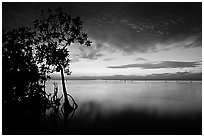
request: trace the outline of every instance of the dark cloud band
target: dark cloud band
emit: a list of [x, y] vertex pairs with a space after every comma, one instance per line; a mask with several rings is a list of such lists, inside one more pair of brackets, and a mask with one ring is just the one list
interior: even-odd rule
[[197, 67], [202, 64], [200, 63], [202, 62], [188, 62], [172, 61], [163, 61], [159, 63], [148, 63], [136, 64], [132, 64], [117, 66], [110, 66], [106, 68], [135, 68], [150, 69], [154, 69], [169, 68], [182, 68]]

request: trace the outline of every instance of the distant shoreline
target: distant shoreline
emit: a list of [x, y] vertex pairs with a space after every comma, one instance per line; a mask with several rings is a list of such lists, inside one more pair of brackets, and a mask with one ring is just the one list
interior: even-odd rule
[[[105, 80], [105, 81], [109, 80], [113, 80], [126, 81], [202, 81], [202, 79], [72, 79], [68, 78], [70, 79], [64, 79], [67, 80], [71, 81], [74, 80]], [[61, 78], [51, 78], [51, 80], [61, 80]]]
[[[171, 73], [154, 74], [145, 76], [133, 75], [122, 75], [104, 76], [66, 76], [65, 79], [68, 80], [113, 80], [132, 81], [202, 81], [202, 73], [192, 73], [184, 72], [182, 73], [177, 73], [169, 74]], [[50, 79], [57, 80], [61, 80], [61, 77], [56, 75], [54, 75], [50, 77], [52, 78]]]

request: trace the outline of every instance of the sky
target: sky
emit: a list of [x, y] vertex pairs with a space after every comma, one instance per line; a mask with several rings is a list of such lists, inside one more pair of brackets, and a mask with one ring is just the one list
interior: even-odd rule
[[65, 3], [58, 2], [60, 3], [2, 3], [2, 27], [6, 30], [10, 30], [17, 27], [24, 26], [32, 27], [32, 22], [36, 19], [40, 17], [40, 11], [50, 8], [52, 9], [60, 7], [67, 13], [73, 17], [80, 16], [89, 38], [92, 42], [92, 47], [86, 47], [78, 44], [74, 44], [69, 47], [71, 58], [70, 68], [72, 72], [72, 76], [103, 76], [124, 75], [128, 76], [139, 75], [139, 76], [169, 74], [183, 74], [184, 72], [189, 74], [202, 72], [202, 3], [197, 2], [195, 3], [177, 3], [161, 3], [157, 2], [153, 3], [148, 2], [144, 3], [134, 2], [126, 2], [102, 3], [98, 2], [94, 3], [80, 3], [82, 2], [72, 3], [69, 2]]

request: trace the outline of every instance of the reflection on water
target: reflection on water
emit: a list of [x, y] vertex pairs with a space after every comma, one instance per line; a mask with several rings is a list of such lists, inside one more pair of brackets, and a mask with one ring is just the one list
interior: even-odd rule
[[[160, 129], [160, 133], [162, 134], [161, 129], [166, 126], [165, 130], [171, 130], [180, 129], [175, 132], [177, 133], [184, 128], [188, 128], [193, 131], [195, 129], [201, 131], [202, 95], [202, 82], [177, 82], [140, 82], [102, 81], [93, 81], [83, 80], [81, 81], [67, 81], [67, 87], [68, 91], [76, 100], [79, 106], [72, 121], [71, 127], [69, 127], [69, 133], [80, 134], [79, 132], [87, 134], [94, 134], [93, 129], [95, 130], [96, 134], [115, 134], [120, 133], [129, 134], [133, 133], [144, 134], [143, 131], [147, 134], [151, 134], [153, 131], [158, 134], [156, 131]], [[53, 81], [48, 81], [46, 86], [47, 91], [53, 91]], [[61, 85], [61, 81], [55, 80], [59, 85]], [[62, 95], [62, 88], [60, 86], [59, 89]], [[189, 124], [192, 126], [185, 126]], [[148, 130], [149, 133], [145, 132]]]

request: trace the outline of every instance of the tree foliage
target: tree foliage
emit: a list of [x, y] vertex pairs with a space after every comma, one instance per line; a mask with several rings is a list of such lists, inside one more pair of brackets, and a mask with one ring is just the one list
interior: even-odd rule
[[32, 33], [29, 28], [23, 28], [14, 29], [13, 31], [3, 33], [2, 38], [3, 45], [2, 46], [2, 59], [3, 75], [5, 79], [3, 81], [4, 85], [3, 87], [5, 92], [3, 92], [3, 99], [6, 100], [21, 100], [27, 96], [28, 96], [29, 92], [29, 87], [33, 84], [37, 83], [40, 78], [40, 74], [38, 72], [38, 68], [33, 57], [33, 50], [32, 45], [33, 41], [32, 39], [33, 35], [33, 31]]
[[68, 46], [77, 41], [81, 44], [85, 45], [90, 46], [91, 42], [88, 39], [87, 35], [84, 30], [83, 32], [82, 22], [81, 22], [79, 17], [74, 18], [70, 18], [72, 17], [66, 13], [64, 13], [62, 9], [60, 8], [53, 10], [49, 9], [47, 13], [46, 14], [43, 10], [42, 13], [42, 18], [38, 20], [38, 19], [34, 21], [35, 33], [34, 43], [36, 46], [36, 53], [37, 61], [42, 67], [42, 71], [43, 71], [49, 74], [55, 71], [59, 72], [60, 70], [60, 64], [64, 68], [64, 72], [68, 75], [70, 74], [69, 65], [70, 60], [69, 57], [69, 53]]
[[[6, 133], [11, 133], [20, 132], [24, 127], [24, 130], [28, 129], [26, 121], [32, 121], [32, 119], [43, 115], [46, 109], [50, 108], [51, 103], [48, 98], [47, 94], [42, 89], [42, 85], [40, 81], [42, 75], [40, 74], [33, 55], [33, 38], [34, 34], [30, 28], [23, 27], [7, 32], [3, 31], [2, 40], [2, 72], [3, 78], [2, 82], [3, 88], [2, 86], [3, 118], [3, 124], [4, 124], [3, 128]], [[35, 124], [33, 122], [33, 127]]]

